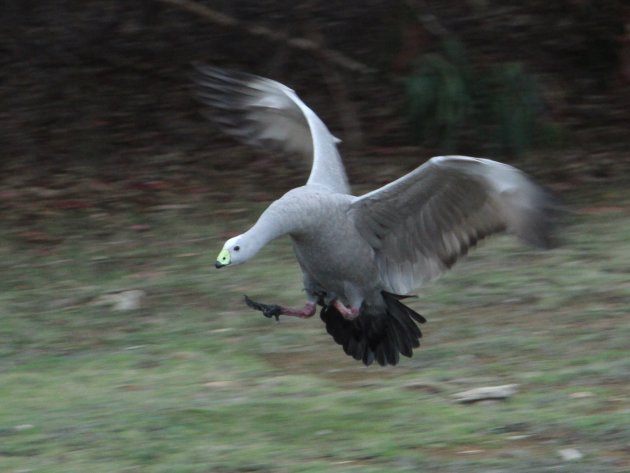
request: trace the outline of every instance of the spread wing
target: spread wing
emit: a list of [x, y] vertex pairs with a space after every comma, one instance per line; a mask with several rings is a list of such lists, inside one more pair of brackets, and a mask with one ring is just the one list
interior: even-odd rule
[[210, 106], [208, 113], [211, 119], [217, 123], [222, 130], [243, 142], [269, 151], [300, 155], [311, 164], [311, 171], [307, 185], [320, 185], [333, 192], [350, 193], [346, 175], [337, 148], [338, 139], [333, 136], [318, 116], [304, 104], [293, 90], [276, 81], [248, 74], [228, 71], [213, 67], [197, 66], [196, 80], [199, 88], [198, 94], [202, 102]]
[[374, 247], [381, 277], [385, 284], [385, 290], [398, 294], [407, 294], [447, 270], [479, 240], [494, 233], [508, 231], [529, 244], [545, 248], [552, 245], [554, 228], [563, 209], [550, 194], [517, 169], [491, 160], [458, 156], [435, 157], [403, 177], [354, 201], [350, 209], [350, 215], [360, 233]]

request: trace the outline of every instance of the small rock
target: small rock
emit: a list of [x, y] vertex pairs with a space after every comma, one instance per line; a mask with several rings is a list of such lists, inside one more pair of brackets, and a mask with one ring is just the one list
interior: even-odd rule
[[112, 308], [116, 311], [129, 311], [138, 309], [142, 307], [142, 304], [146, 294], [143, 290], [131, 290], [119, 293], [116, 302]]
[[323, 436], [332, 434], [334, 431], [330, 429], [323, 429], [315, 432], [315, 435], [318, 436]]
[[558, 453], [563, 460], [566, 461], [572, 461], [579, 460], [583, 458], [583, 454], [577, 449], [573, 448], [564, 448], [566, 449], [562, 449], [558, 450]]
[[235, 383], [231, 381], [212, 381], [204, 383], [204, 387], [211, 389], [224, 389], [232, 387], [236, 384]]
[[572, 398], [577, 399], [590, 398], [595, 396], [595, 394], [591, 392], [587, 391], [583, 391], [585, 392], [579, 392], [571, 393], [569, 396]]
[[463, 403], [472, 403], [481, 401], [506, 399], [514, 395], [517, 391], [518, 384], [511, 384], [507, 385], [482, 387], [469, 390], [454, 394], [453, 397], [456, 402]]
[[91, 303], [96, 306], [110, 306], [113, 311], [129, 311], [136, 310], [141, 308], [146, 297], [146, 292], [142, 290], [128, 290], [120, 292], [101, 295]]
[[14, 426], [14, 429], [17, 431], [22, 431], [29, 430], [34, 428], [34, 425], [30, 424], [22, 424]]

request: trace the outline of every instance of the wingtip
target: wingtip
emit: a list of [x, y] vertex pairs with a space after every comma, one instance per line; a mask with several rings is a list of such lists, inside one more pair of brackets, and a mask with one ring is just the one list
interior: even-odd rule
[[240, 84], [251, 79], [244, 73], [227, 69], [213, 65], [209, 65], [196, 61], [191, 63], [192, 71], [192, 80], [199, 85], [203, 87], [207, 87], [219, 89], [224, 85]]
[[192, 71], [191, 75], [193, 81], [198, 83], [202, 77], [214, 77], [221, 69], [215, 66], [210, 66], [201, 62], [197, 61], [193, 61], [191, 64]]
[[530, 221], [526, 223], [525, 232], [522, 236], [523, 240], [532, 245], [543, 250], [550, 250], [563, 245], [564, 241], [561, 235], [562, 230], [566, 225], [570, 210], [558, 195], [547, 189], [541, 188], [541, 193]]

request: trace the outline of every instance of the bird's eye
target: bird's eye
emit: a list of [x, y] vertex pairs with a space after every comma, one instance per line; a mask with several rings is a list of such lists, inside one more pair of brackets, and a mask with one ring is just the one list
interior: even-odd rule
[[238, 245], [234, 247], [234, 251], [239, 251], [240, 249], [240, 245], [239, 247]]

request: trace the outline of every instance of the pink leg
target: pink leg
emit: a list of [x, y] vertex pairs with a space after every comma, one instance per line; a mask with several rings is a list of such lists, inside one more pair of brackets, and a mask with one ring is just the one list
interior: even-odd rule
[[316, 303], [308, 301], [302, 309], [298, 309], [285, 307], [280, 307], [280, 315], [295, 316], [301, 318], [308, 318], [314, 315], [316, 311]]
[[356, 318], [359, 314], [359, 309], [352, 307], [347, 307], [337, 300], [335, 300], [333, 304], [334, 306], [344, 318], [348, 320], [352, 320]]
[[273, 317], [277, 320], [279, 320], [279, 315], [283, 315], [294, 316], [302, 318], [308, 318], [315, 314], [316, 310], [316, 302], [308, 301], [302, 309], [297, 309], [279, 306], [274, 304], [272, 305], [255, 302], [245, 295], [244, 301], [249, 307], [262, 312], [265, 317], [269, 318]]

